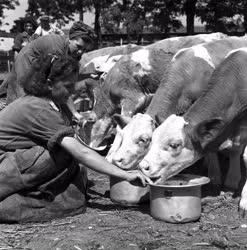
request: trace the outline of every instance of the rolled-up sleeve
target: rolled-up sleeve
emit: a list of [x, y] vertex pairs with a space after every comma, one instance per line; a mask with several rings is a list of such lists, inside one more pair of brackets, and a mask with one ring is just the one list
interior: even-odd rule
[[61, 143], [62, 139], [67, 136], [72, 137], [74, 137], [74, 130], [70, 127], [63, 129], [60, 130], [56, 133], [49, 139], [47, 143], [47, 147], [49, 151], [53, 151], [52, 150], [56, 145]]

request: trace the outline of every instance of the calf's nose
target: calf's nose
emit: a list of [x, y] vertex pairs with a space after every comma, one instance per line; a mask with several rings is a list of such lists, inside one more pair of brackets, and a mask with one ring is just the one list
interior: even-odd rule
[[123, 162], [123, 157], [120, 156], [120, 155], [116, 155], [112, 157], [112, 163], [117, 166], [120, 167], [122, 166]]
[[150, 175], [150, 167], [149, 162], [144, 159], [139, 163], [139, 167], [144, 174], [148, 176]]

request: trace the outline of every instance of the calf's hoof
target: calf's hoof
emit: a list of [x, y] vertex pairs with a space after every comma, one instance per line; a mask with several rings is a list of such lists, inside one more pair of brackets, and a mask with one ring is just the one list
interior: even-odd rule
[[239, 216], [243, 218], [246, 216], [247, 206], [247, 199], [243, 199], [241, 198], [239, 203], [238, 210]]

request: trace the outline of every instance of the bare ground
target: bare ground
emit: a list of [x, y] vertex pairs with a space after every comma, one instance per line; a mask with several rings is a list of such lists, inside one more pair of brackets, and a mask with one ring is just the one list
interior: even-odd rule
[[233, 198], [231, 192], [222, 192], [217, 196], [207, 196], [202, 199], [202, 206], [203, 210], [200, 218], [197, 222], [182, 224], [173, 224], [156, 220], [150, 216], [149, 209], [149, 204], [145, 204], [138, 207], [122, 207], [112, 203], [109, 197], [109, 184], [108, 177], [89, 171], [89, 178], [94, 181], [95, 185], [89, 191], [91, 198], [88, 203], [88, 207], [86, 212], [76, 216], [59, 219], [43, 223], [16, 224], [8, 225], [4, 224], [0, 225], [0, 250], [6, 249], [59, 250], [75, 250], [86, 249], [90, 250], [103, 249], [108, 249], [117, 250], [128, 249], [132, 250], [175, 249], [247, 249], [247, 220], [239, 217], [238, 212], [238, 203], [239, 197]]

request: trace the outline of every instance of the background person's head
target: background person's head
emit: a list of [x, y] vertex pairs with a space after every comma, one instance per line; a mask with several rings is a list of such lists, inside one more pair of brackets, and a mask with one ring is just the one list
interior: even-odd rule
[[32, 22], [27, 21], [24, 25], [24, 30], [30, 35], [32, 35], [34, 30], [34, 26], [33, 26]]
[[73, 94], [74, 88], [75, 83], [77, 79], [79, 68], [78, 61], [70, 56], [65, 57], [50, 55], [45, 57], [41, 57], [34, 63], [32, 72], [29, 73], [31, 74], [25, 78], [27, 79], [22, 79], [21, 83], [25, 92], [25, 93], [36, 96], [41, 97], [46, 97], [52, 99], [58, 103], [66, 103], [70, 95]]
[[40, 17], [40, 22], [41, 28], [45, 30], [49, 30], [50, 28], [50, 19], [48, 15], [44, 15]]
[[87, 52], [94, 49], [96, 44], [96, 36], [93, 29], [89, 26], [85, 24], [81, 21], [78, 21], [73, 24], [69, 31], [69, 46], [70, 54], [74, 57], [78, 59], [80, 59], [81, 55], [85, 52]]

